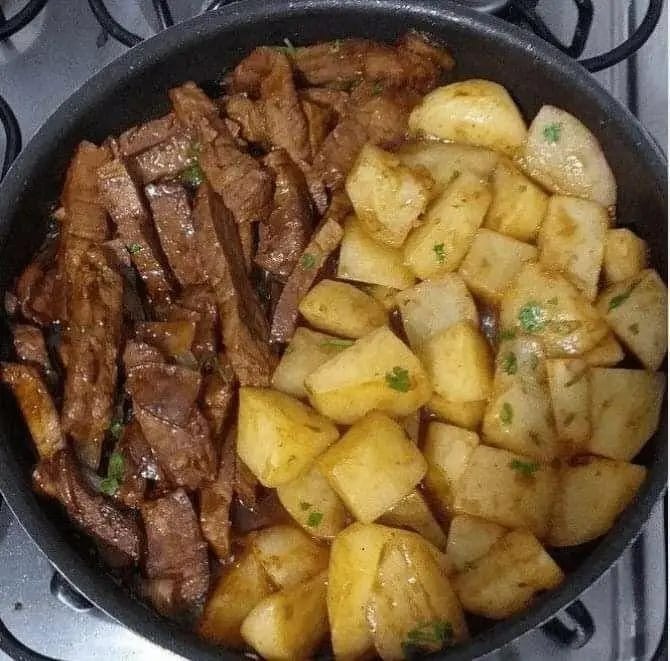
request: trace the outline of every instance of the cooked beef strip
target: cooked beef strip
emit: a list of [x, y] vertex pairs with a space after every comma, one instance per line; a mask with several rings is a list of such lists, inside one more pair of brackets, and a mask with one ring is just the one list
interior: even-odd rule
[[71, 520], [86, 533], [98, 542], [116, 551], [120, 558], [124, 559], [127, 566], [137, 562], [140, 556], [140, 531], [135, 517], [131, 514], [120, 510], [109, 500], [100, 494], [94, 492], [84, 478], [73, 454], [68, 448], [55, 453], [51, 458], [40, 461], [33, 474], [33, 482], [39, 491], [59, 501], [65, 508]]
[[101, 197], [110, 215], [116, 224], [119, 236], [128, 248], [133, 262], [144, 284], [150, 304], [154, 307], [161, 307], [169, 305], [172, 289], [168, 273], [162, 264], [162, 257], [156, 233], [138, 190], [125, 165], [119, 160], [114, 160], [101, 167], [98, 171], [98, 180]]
[[211, 371], [204, 376], [200, 400], [202, 412], [208, 421], [213, 438], [218, 439], [223, 431], [224, 424], [230, 411], [235, 392], [235, 386], [236, 382], [231, 363], [225, 353], [220, 352], [206, 367]]
[[187, 191], [181, 184], [165, 183], [163, 184], [150, 184], [144, 189], [152, 212], [154, 222], [163, 251], [177, 280], [182, 287], [201, 284], [206, 280], [200, 263], [200, 258], [194, 243], [194, 233], [191, 215], [191, 208]]
[[187, 319], [196, 322], [195, 334], [191, 349], [197, 360], [201, 362], [207, 358], [215, 355], [220, 334], [216, 296], [209, 286], [198, 286], [185, 289], [177, 300], [177, 304], [172, 306], [168, 315], [168, 319]]
[[41, 375], [49, 375], [53, 370], [42, 331], [40, 328], [31, 325], [21, 324], [15, 324], [12, 328], [13, 341], [15, 352], [19, 361], [23, 363], [28, 363], [38, 368]]
[[240, 502], [235, 502], [232, 512], [233, 528], [236, 533], [243, 534], [263, 528], [276, 525], [293, 523], [291, 517], [283, 507], [274, 489], [270, 490], [260, 488], [261, 492], [255, 500], [254, 508], [247, 508]]
[[307, 121], [310, 150], [313, 155], [317, 153], [325, 139], [336, 123], [336, 113], [329, 108], [307, 100], [301, 100], [301, 106]]
[[159, 349], [146, 343], [132, 340], [126, 343], [125, 349], [123, 355], [123, 363], [126, 371], [139, 366], [156, 363], [161, 364], [165, 363], [165, 357]]
[[223, 99], [223, 107], [227, 115], [240, 126], [242, 137], [247, 141], [265, 149], [269, 149], [269, 142], [263, 107], [260, 103], [249, 98], [248, 94], [241, 93], [228, 96]]
[[132, 127], [121, 134], [118, 139], [118, 145], [120, 153], [125, 157], [132, 156], [144, 151], [164, 142], [182, 130], [173, 113], [169, 113], [168, 115], [154, 119], [142, 124]]
[[207, 553], [207, 545], [203, 538], [193, 506], [185, 492], [180, 489], [160, 499], [144, 502], [140, 508], [146, 537], [146, 551], [143, 569], [148, 579], [163, 583], [167, 581], [171, 583], [171, 590], [161, 590], [163, 596], [155, 605], [164, 615], [175, 616], [195, 616], [203, 604], [209, 587], [209, 565]]
[[286, 278], [292, 271], [299, 256], [309, 241], [313, 227], [313, 213], [308, 189], [302, 172], [291, 160], [287, 152], [280, 150], [272, 151], [264, 160], [266, 165], [275, 173], [274, 209], [267, 220], [261, 223], [259, 247], [255, 259], [258, 266], [281, 278]]
[[333, 116], [333, 121], [338, 121], [346, 114], [350, 98], [349, 93], [342, 90], [338, 90], [324, 87], [311, 87], [299, 90], [299, 95], [302, 100], [321, 107], [330, 111]]
[[138, 508], [145, 498], [147, 486], [147, 476], [158, 477], [160, 470], [151, 450], [143, 436], [139, 424], [134, 420], [124, 427], [122, 435], [115, 448], [115, 452], [120, 454], [123, 458], [123, 478], [114, 496], [128, 507]]
[[206, 183], [199, 188], [196, 198], [193, 217], [197, 243], [204, 268], [216, 297], [221, 322], [222, 340], [239, 382], [243, 385], [268, 386], [275, 362], [269, 348], [267, 323], [260, 303], [248, 280], [241, 252], [239, 237], [232, 216]]
[[94, 470], [98, 467], [104, 435], [110, 423], [116, 387], [117, 359], [121, 334], [123, 285], [121, 277], [108, 266], [102, 248], [91, 246], [82, 259], [69, 304], [67, 335], [68, 355], [62, 415], [63, 430], [72, 437], [77, 455], [84, 464]]
[[124, 323], [133, 324], [141, 322], [149, 318], [151, 312], [140, 292], [141, 287], [138, 274], [134, 267], [126, 245], [119, 239], [114, 239], [101, 244], [108, 262], [112, 268], [119, 272], [123, 280], [123, 307]]
[[259, 482], [247, 466], [243, 462], [236, 454], [235, 463], [234, 478], [233, 489], [236, 497], [242, 507], [247, 510], [253, 511], [257, 505], [257, 491], [259, 486]]
[[[145, 322], [135, 325], [135, 336], [138, 341], [147, 343], [159, 349], [167, 357], [180, 357], [191, 351], [196, 331], [196, 320], [180, 320], [161, 322]], [[175, 306], [171, 306], [170, 315]]]
[[132, 159], [132, 168], [142, 183], [147, 184], [162, 178], [169, 178], [174, 177], [191, 166], [197, 164], [197, 143], [187, 131], [181, 130], [162, 142], [141, 153]]
[[39, 255], [35, 260], [28, 265], [18, 278], [15, 286], [16, 308], [24, 319], [40, 325], [45, 325], [59, 320], [62, 316], [62, 297], [58, 295], [58, 267], [49, 267]]

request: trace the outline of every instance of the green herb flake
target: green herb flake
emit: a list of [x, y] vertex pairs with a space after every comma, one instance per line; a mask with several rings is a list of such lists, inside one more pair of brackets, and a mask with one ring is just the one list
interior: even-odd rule
[[610, 299], [608, 307], [608, 312], [617, 308], [621, 306], [630, 296], [632, 292], [638, 283], [633, 283], [626, 291]]
[[342, 41], [341, 39], [337, 39], [331, 44], [330, 48], [330, 52], [333, 53], [338, 53], [341, 49], [342, 45]]
[[587, 370], [581, 370], [583, 371], [579, 372], [573, 376], [566, 382], [565, 383], [565, 387], [570, 387], [574, 385], [580, 381], [585, 377], [586, 373]]
[[301, 501], [299, 504], [300, 507], [302, 511], [306, 511], [310, 509], [312, 506], [312, 504], [307, 502]]
[[107, 472], [107, 476], [100, 482], [100, 491], [109, 496], [113, 496], [117, 491], [124, 476], [124, 456], [117, 452], [113, 452], [109, 459]]
[[283, 52], [290, 57], [294, 57], [297, 53], [297, 49], [287, 37], [283, 39], [284, 46], [277, 47], [277, 49]]
[[436, 620], [425, 623], [408, 632], [406, 639], [402, 644], [402, 649], [406, 658], [412, 658], [419, 653], [427, 651], [437, 651], [452, 642], [454, 635], [453, 628], [450, 622], [442, 620]]
[[513, 417], [513, 411], [512, 407], [508, 402], [504, 402], [501, 409], [499, 417], [501, 422], [505, 425], [511, 424]]
[[307, 520], [307, 525], [310, 527], [317, 527], [321, 524], [323, 517], [323, 513], [319, 512], [311, 512]]
[[109, 427], [109, 432], [114, 438], [118, 440], [121, 436], [124, 426], [122, 420], [113, 420]]
[[181, 182], [193, 188], [196, 188], [202, 184], [204, 180], [204, 174], [199, 164], [195, 163], [183, 171], [180, 176]]
[[639, 325], [638, 323], [634, 323], [628, 326], [629, 329], [632, 334], [637, 335], [639, 334]]
[[516, 356], [513, 352], [509, 352], [503, 357], [502, 366], [503, 371], [510, 375], [513, 375], [517, 373], [518, 365]]
[[543, 309], [537, 302], [529, 302], [520, 309], [518, 315], [518, 319], [524, 331], [530, 333], [535, 333], [541, 331], [547, 323]]
[[320, 346], [324, 348], [328, 348], [332, 347], [339, 348], [346, 348], [351, 346], [354, 344], [354, 340], [338, 339], [329, 339], [322, 342]]
[[551, 144], [557, 143], [560, 138], [562, 127], [561, 123], [552, 123], [544, 126], [543, 130], [543, 134], [545, 141]]
[[521, 474], [527, 477], [531, 477], [539, 468], [539, 464], [532, 462], [527, 462], [515, 459], [510, 462], [509, 467], [517, 471]]
[[127, 247], [128, 252], [132, 255], [132, 254], [136, 254], [142, 251], [143, 248], [142, 248], [141, 244], [137, 243], [133, 243], [128, 246]]
[[408, 392], [411, 387], [408, 370], [398, 366], [395, 366], [392, 371], [387, 373], [385, 376], [386, 382], [389, 387], [400, 392]]
[[305, 270], [309, 270], [313, 268], [316, 264], [316, 260], [315, 256], [309, 253], [304, 253], [300, 259], [300, 263], [301, 267]]
[[436, 259], [439, 264], [444, 264], [446, 260], [445, 247], [444, 243], [440, 243], [433, 246], [433, 251], [435, 254]]
[[384, 90], [384, 86], [382, 82], [378, 81], [376, 81], [373, 86], [372, 91], [373, 96], [377, 96], [381, 94]]
[[511, 328], [509, 329], [504, 329], [500, 331], [498, 337], [500, 341], [510, 340], [515, 339], [516, 335], [516, 329]]

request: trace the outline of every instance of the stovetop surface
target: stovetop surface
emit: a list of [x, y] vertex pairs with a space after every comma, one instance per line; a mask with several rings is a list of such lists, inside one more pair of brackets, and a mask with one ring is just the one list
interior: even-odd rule
[[[61, 661], [178, 659], [124, 628], [93, 607], [67, 585], [27, 536], [6, 506], [0, 506], [0, 619], [17, 640], [44, 657]], [[646, 661], [655, 657], [666, 625], [666, 514], [662, 502], [656, 509], [643, 534], [614, 567], [586, 592], [581, 600], [593, 619], [594, 632], [584, 646], [578, 649], [559, 644], [543, 629], [534, 630], [503, 650], [487, 657], [487, 661], [550, 659], [561, 661]], [[0, 43], [0, 92], [17, 115], [25, 143], [65, 98], [94, 73], [127, 49], [104, 33], [84, 1], [51, 0], [37, 18], [11, 39]], [[618, 99], [631, 108], [664, 149], [667, 143], [667, 17], [663, 17], [653, 36], [633, 58], [596, 75], [600, 82]], [[596, 15], [585, 51], [586, 56], [604, 52], [625, 39], [646, 9], [646, 0], [594, 0]], [[150, 0], [106, 0], [111, 14], [128, 29], [146, 38], [160, 28]], [[576, 9], [568, 0], [540, 0], [537, 11], [557, 35], [568, 41], [575, 25]], [[196, 0], [173, 0], [170, 4], [176, 22], [201, 12], [207, 3]], [[504, 9], [507, 0], [461, 0], [464, 4], [488, 11]], [[27, 0], [0, 0], [0, 7], [8, 17], [24, 6]], [[0, 131], [0, 157], [4, 149], [4, 136]], [[0, 650], [0, 660], [10, 658]], [[568, 616], [564, 624], [572, 627]]]

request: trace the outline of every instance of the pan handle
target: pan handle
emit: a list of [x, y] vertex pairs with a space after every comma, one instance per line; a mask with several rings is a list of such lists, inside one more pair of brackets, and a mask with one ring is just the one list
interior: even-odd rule
[[0, 170], [0, 181], [3, 179], [11, 164], [20, 153], [22, 141], [20, 128], [16, 118], [8, 103], [0, 95], [0, 123], [2, 124], [6, 137], [4, 158]]
[[[576, 649], [582, 648], [594, 635], [595, 629], [593, 618], [581, 600], [576, 600], [565, 609], [559, 617], [552, 618], [541, 627], [543, 633], [561, 646]], [[567, 623], [558, 618], [567, 619]]]

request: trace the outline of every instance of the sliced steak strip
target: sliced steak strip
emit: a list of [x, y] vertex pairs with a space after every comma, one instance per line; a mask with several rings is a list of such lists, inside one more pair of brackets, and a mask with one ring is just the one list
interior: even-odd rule
[[136, 324], [149, 318], [151, 312], [146, 305], [140, 292], [141, 288], [139, 276], [133, 266], [130, 254], [125, 244], [119, 239], [114, 239], [101, 244], [110, 266], [120, 273], [123, 279], [123, 307], [124, 321], [128, 324]]
[[8, 314], [15, 315], [18, 311], [24, 319], [40, 325], [44, 325], [63, 319], [63, 296], [58, 294], [60, 287], [58, 266], [52, 267], [39, 254], [26, 268], [19, 277], [15, 286], [16, 305], [14, 310], [8, 310]]
[[334, 119], [338, 121], [346, 114], [350, 98], [348, 93], [344, 91], [323, 87], [311, 87], [299, 90], [299, 95], [302, 100], [319, 106], [330, 111], [334, 115]]
[[[161, 322], [145, 322], [137, 324], [135, 328], [135, 336], [138, 341], [147, 343], [157, 348], [167, 357], [180, 357], [191, 351], [196, 331], [196, 320], [180, 320]], [[168, 313], [172, 315], [173, 305]]]
[[146, 343], [138, 341], [127, 341], [123, 355], [123, 362], [126, 372], [136, 367], [153, 363], [162, 364], [165, 362], [165, 357], [159, 349]]
[[235, 377], [232, 367], [225, 353], [221, 352], [205, 366], [210, 372], [204, 376], [201, 398], [201, 409], [210, 426], [213, 439], [219, 439], [230, 411], [235, 392]]
[[313, 156], [318, 152], [325, 139], [337, 122], [337, 116], [335, 112], [329, 108], [310, 101], [302, 99], [301, 106], [307, 122], [308, 130], [308, 137], [310, 145], [310, 151]]
[[182, 130], [173, 113], [170, 113], [166, 116], [151, 120], [145, 123], [131, 128], [122, 133], [118, 139], [118, 144], [120, 152], [124, 157], [132, 156], [144, 151], [164, 142]]
[[138, 422], [134, 420], [124, 427], [123, 434], [116, 446], [115, 451], [123, 456], [123, 479], [115, 495], [116, 498], [129, 507], [137, 508], [144, 501], [146, 492], [148, 479], [157, 480], [161, 478], [161, 472], [150, 447], [146, 442]]
[[31, 325], [21, 324], [16, 324], [12, 328], [13, 341], [15, 352], [19, 361], [23, 363], [27, 363], [38, 368], [40, 374], [50, 379], [53, 374], [53, 370], [42, 331], [40, 328]]
[[229, 95], [223, 99], [223, 107], [227, 115], [240, 126], [241, 132], [241, 136], [247, 141], [257, 145], [265, 149], [269, 149], [269, 141], [268, 137], [264, 111], [260, 103], [249, 98], [249, 96], [243, 93]]
[[142, 183], [146, 184], [165, 177], [174, 177], [184, 170], [197, 163], [197, 143], [188, 132], [181, 130], [169, 138], [136, 156], [132, 161], [133, 169], [137, 174]]
[[217, 303], [214, 293], [209, 285], [205, 286], [202, 285], [185, 289], [177, 300], [177, 304], [172, 306], [168, 315], [168, 319], [186, 319], [196, 322], [195, 333], [192, 345], [192, 352], [200, 363], [216, 354], [220, 334], [219, 325]]
[[268, 386], [275, 361], [268, 343], [268, 328], [262, 307], [248, 280], [237, 229], [232, 217], [207, 184], [203, 184], [198, 190], [194, 208], [194, 222], [197, 243], [204, 268], [216, 297], [221, 322], [222, 340], [240, 385]]

